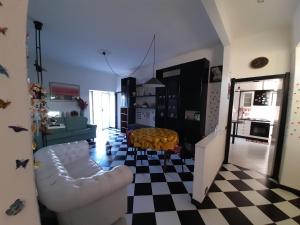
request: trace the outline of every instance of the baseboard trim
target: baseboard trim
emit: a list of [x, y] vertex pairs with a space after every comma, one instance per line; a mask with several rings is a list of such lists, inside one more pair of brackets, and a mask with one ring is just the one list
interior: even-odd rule
[[198, 201], [192, 198], [191, 201], [191, 203], [197, 207], [197, 208], [201, 208], [201, 203]]
[[278, 184], [279, 188], [280, 188], [287, 191], [291, 192], [296, 195], [300, 197], [300, 190], [295, 189], [281, 184]]
[[240, 138], [249, 139], [250, 140], [263, 142], [268, 143], [268, 140], [264, 139], [257, 138], [253, 137], [244, 136], [240, 135], [235, 135], [236, 138]]
[[[205, 194], [205, 198], [209, 192], [209, 190], [211, 186], [215, 180], [221, 169], [224, 163], [224, 160], [223, 162], [219, 168], [214, 178], [212, 183], [210, 185], [208, 189]], [[195, 205], [197, 208], [201, 208], [201, 203], [198, 201], [192, 198], [191, 199], [191, 203]]]

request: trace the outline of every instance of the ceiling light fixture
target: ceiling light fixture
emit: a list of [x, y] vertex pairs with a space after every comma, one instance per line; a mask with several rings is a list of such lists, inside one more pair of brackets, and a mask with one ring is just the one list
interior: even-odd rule
[[257, 0], [257, 3], [264, 3], [264, 0]]
[[142, 85], [145, 87], [157, 88], [160, 87], [165, 87], [165, 85], [156, 78], [155, 61], [156, 63], [156, 37], [154, 33], [153, 42], [152, 41], [153, 45], [153, 69], [152, 74], [153, 72], [153, 78], [152, 78]]
[[[97, 50], [99, 54], [103, 55], [104, 58], [107, 65], [113, 74], [118, 75], [116, 76], [124, 77], [124, 76], [119, 74], [114, 70], [109, 61], [107, 56], [111, 54], [111, 52], [105, 49], [99, 49]], [[144, 57], [140, 63], [135, 69], [133, 72], [128, 75], [125, 75], [125, 77], [130, 77], [134, 75], [143, 65], [148, 56], [152, 46], [154, 42], [155, 36], [154, 34], [154, 37], [151, 42], [146, 53]]]
[[110, 53], [108, 50], [102, 49], [100, 49], [98, 50], [99, 54], [102, 54], [105, 60], [107, 65], [111, 71], [111, 72], [117, 76], [124, 77], [116, 72], [115, 71], [112, 67], [109, 61], [108, 60], [107, 55], [111, 54]]

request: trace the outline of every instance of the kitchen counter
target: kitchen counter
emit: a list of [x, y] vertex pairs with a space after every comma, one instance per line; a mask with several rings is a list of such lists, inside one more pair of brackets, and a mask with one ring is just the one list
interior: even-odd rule
[[[233, 124], [231, 136], [232, 136], [232, 144], [234, 144], [235, 138], [236, 137], [250, 139], [261, 141], [264, 141], [268, 142], [270, 131], [270, 127], [274, 126], [273, 121], [271, 124], [271, 121], [266, 119], [252, 118], [244, 118], [236, 120], [232, 120], [232, 124]], [[260, 129], [266, 129], [265, 133], [269, 133], [268, 134], [264, 134], [254, 133], [255, 132], [261, 132]], [[254, 128], [254, 127], [258, 127], [259, 128]]]
[[270, 124], [271, 121], [266, 119], [262, 119], [250, 118], [241, 118], [243, 119], [238, 119], [238, 121], [243, 120], [251, 121], [264, 122], [268, 123], [269, 122]]

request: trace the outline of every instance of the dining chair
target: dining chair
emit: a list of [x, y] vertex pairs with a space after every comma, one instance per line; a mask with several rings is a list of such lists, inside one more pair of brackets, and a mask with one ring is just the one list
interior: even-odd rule
[[131, 150], [132, 151], [136, 161], [136, 156], [137, 152], [136, 149], [133, 144], [131, 138], [132, 130], [127, 130], [126, 133], [127, 144], [126, 159], [127, 159], [128, 152]]
[[178, 145], [176, 146], [172, 149], [171, 149], [168, 151], [164, 151], [164, 170], [166, 170], [166, 164], [167, 160], [169, 160], [171, 156], [172, 153], [178, 154], [181, 160], [182, 172], [184, 172], [184, 166], [186, 157], [185, 156], [185, 152], [184, 152], [182, 147]]
[[[133, 152], [133, 154], [135, 158], [135, 163], [137, 160], [137, 158], [138, 152], [142, 152], [144, 156], [146, 153], [146, 149], [142, 149], [140, 148], [134, 147], [131, 137], [132, 133], [133, 130], [128, 130], [126, 131], [127, 147], [126, 157], [127, 159], [128, 151], [131, 149]], [[141, 163], [142, 165], [142, 160], [143, 160], [141, 156]]]
[[135, 162], [136, 160], [137, 162], [137, 156], [138, 152], [141, 152], [141, 159], [140, 157], [141, 165], [143, 160], [142, 155], [147, 155], [147, 153], [146, 149], [138, 148], [136, 148]]

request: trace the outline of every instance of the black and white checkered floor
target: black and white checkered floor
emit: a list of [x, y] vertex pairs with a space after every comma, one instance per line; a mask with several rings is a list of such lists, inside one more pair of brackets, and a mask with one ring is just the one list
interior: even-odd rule
[[209, 191], [208, 195], [199, 208], [191, 204], [193, 173], [194, 168], [192, 159], [186, 160], [183, 173], [181, 166], [181, 160], [176, 154], [172, 155], [167, 167], [167, 173], [162, 171], [163, 159], [162, 153], [148, 150], [147, 155], [138, 155], [138, 160], [136, 164], [134, 158], [129, 150], [127, 155], [126, 138], [116, 130], [108, 130], [109, 134], [109, 141], [113, 145], [112, 152], [112, 156], [104, 160], [97, 157], [96, 148], [91, 150], [91, 154], [92, 158], [106, 168], [124, 164], [130, 167], [134, 173], [134, 182], [128, 186], [128, 212], [126, 216], [127, 225], [194, 225], [207, 224], [212, 225], [235, 224], [300, 224], [300, 198], [294, 194], [281, 189], [274, 183], [268, 180], [262, 175], [256, 172], [248, 170], [229, 164], [224, 165], [215, 180]]

